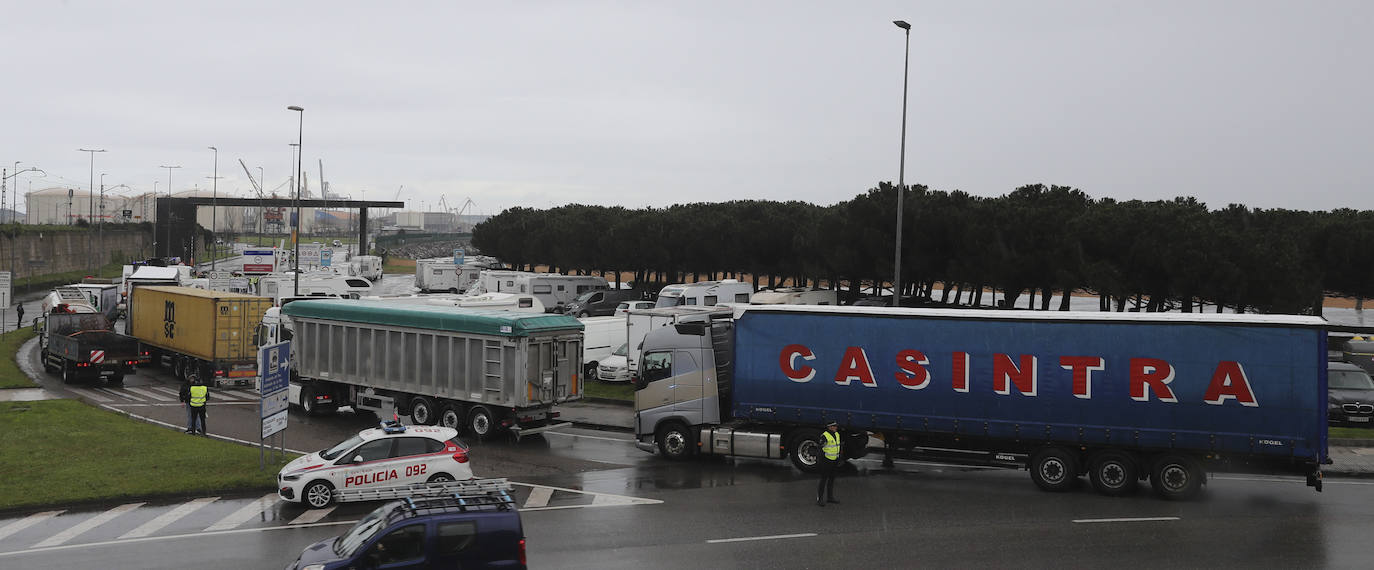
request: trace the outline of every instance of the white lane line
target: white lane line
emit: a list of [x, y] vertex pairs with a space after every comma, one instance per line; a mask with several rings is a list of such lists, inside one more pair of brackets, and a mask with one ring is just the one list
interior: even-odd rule
[[268, 509], [279, 498], [275, 492], [263, 496], [210, 526], [204, 530], [208, 532], [231, 529], [244, 523]]
[[137, 394], [153, 401], [164, 401], [170, 399], [166, 396], [155, 392], [134, 387], [126, 387], [124, 389], [132, 393]]
[[768, 536], [746, 537], [722, 539], [713, 539], [704, 541], [709, 544], [739, 542], [752, 541], [782, 539], [812, 537], [819, 536], [815, 533], [800, 533], [798, 534], [774, 535]]
[[297, 516], [297, 518], [291, 519], [290, 525], [308, 525], [313, 522], [318, 522], [337, 508], [337, 503], [329, 508], [312, 508], [312, 510], [302, 512], [301, 516]]
[[1153, 522], [1176, 521], [1181, 519], [1178, 517], [1139, 517], [1135, 518], [1113, 518], [1091, 519], [1076, 519], [1071, 521], [1075, 523], [1109, 523], [1132, 522]]
[[219, 497], [210, 497], [206, 498], [199, 498], [189, 502], [181, 504], [169, 511], [118, 537], [122, 539], [137, 538], [147, 536], [164, 528], [173, 522], [186, 516], [206, 505], [219, 499]]
[[93, 389], [88, 390], [82, 389], [75, 390], [76, 391], [99, 402], [105, 403], [113, 401], [112, 399], [105, 396]]
[[[511, 484], [529, 486], [532, 494], [539, 489], [555, 490], [575, 493], [596, 495], [592, 505], [599, 506], [638, 504], [662, 504], [662, 500], [652, 499], [582, 490], [522, 483], [512, 481]], [[562, 507], [544, 507], [549, 510]], [[584, 507], [589, 505], [576, 505], [573, 507]]]
[[550, 499], [553, 493], [553, 489], [542, 487], [533, 487], [530, 494], [525, 503], [521, 508], [530, 508], [543, 507], [547, 506]]
[[79, 523], [66, 530], [36, 544], [32, 548], [42, 548], [60, 545], [83, 533], [111, 520], [124, 513], [135, 509], [145, 504], [141, 502], [121, 505]]
[[0, 539], [3, 539], [20, 531], [36, 524], [52, 518], [64, 512], [64, 510], [49, 511], [36, 513], [15, 521], [3, 527], [0, 527]]

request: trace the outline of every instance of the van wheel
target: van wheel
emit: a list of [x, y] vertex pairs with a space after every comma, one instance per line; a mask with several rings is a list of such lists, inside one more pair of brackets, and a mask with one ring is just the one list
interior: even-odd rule
[[302, 494], [302, 500], [308, 507], [317, 509], [327, 507], [333, 502], [334, 498], [332, 493], [333, 489], [331, 485], [324, 481], [314, 481], [304, 488]]
[[452, 294], [457, 294], [458, 292], [457, 288], [451, 288], [447, 291]]
[[1091, 483], [1098, 493], [1108, 496], [1120, 496], [1128, 494], [1135, 490], [1138, 480], [1139, 471], [1135, 459], [1127, 453], [1116, 451], [1103, 451], [1094, 455], [1090, 461], [1089, 476]]
[[589, 312], [584, 310], [578, 314], [578, 318], [586, 318], [592, 316]]
[[475, 406], [468, 412], [467, 427], [471, 434], [481, 440], [495, 431], [495, 425], [491, 413], [485, 406]]
[[818, 470], [822, 451], [822, 447], [820, 442], [821, 436], [819, 431], [814, 429], [805, 429], [799, 431], [792, 439], [788, 448], [789, 456], [793, 464], [800, 470], [807, 473], [813, 473]]
[[656, 438], [659, 450], [664, 457], [671, 460], [678, 460], [690, 456], [695, 449], [694, 439], [689, 428], [680, 422], [670, 422], [659, 428]]
[[1029, 467], [1031, 476], [1036, 485], [1044, 491], [1061, 492], [1069, 490], [1077, 482], [1078, 462], [1074, 454], [1057, 447], [1049, 447], [1035, 454], [1030, 461]]
[[411, 420], [416, 425], [433, 425], [436, 419], [436, 415], [433, 404], [428, 398], [422, 397], [415, 397], [411, 402]]
[[439, 416], [438, 425], [448, 428], [452, 428], [461, 431], [461, 415], [457, 406], [450, 404], [442, 406]]

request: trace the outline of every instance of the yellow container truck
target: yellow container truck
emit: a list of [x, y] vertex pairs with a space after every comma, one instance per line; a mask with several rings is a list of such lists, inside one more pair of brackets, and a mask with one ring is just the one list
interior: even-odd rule
[[127, 334], [140, 340], [140, 357], [153, 364], [169, 366], [177, 378], [186, 381], [196, 377], [216, 386], [227, 384], [252, 384], [257, 376], [257, 344], [254, 334], [268, 308], [273, 306], [272, 299], [242, 294], [176, 286], [145, 286], [134, 288], [128, 306]]

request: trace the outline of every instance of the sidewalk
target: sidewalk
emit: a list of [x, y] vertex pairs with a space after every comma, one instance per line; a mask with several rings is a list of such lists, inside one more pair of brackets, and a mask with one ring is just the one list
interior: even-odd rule
[[[555, 408], [561, 413], [560, 419], [571, 422], [580, 427], [627, 432], [633, 430], [633, 409], [629, 403], [609, 400], [585, 400], [559, 405]], [[1374, 440], [1331, 440], [1328, 453], [1333, 463], [1322, 468], [1323, 473], [1329, 476], [1374, 478]]]

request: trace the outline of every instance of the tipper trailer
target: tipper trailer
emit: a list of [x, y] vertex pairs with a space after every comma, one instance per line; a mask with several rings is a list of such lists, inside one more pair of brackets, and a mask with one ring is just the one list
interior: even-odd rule
[[196, 378], [217, 386], [227, 383], [253, 384], [257, 376], [257, 358], [258, 346], [254, 335], [266, 310], [274, 304], [271, 298], [177, 286], [140, 286], [132, 289], [127, 318], [128, 333], [141, 343], [141, 355], [145, 361], [170, 366], [175, 376], [184, 381]]
[[483, 437], [505, 428], [518, 437], [568, 425], [555, 422], [554, 404], [581, 397], [582, 324], [570, 316], [349, 300], [311, 300], [292, 302], [281, 309], [293, 324], [291, 400], [312, 413], [348, 406], [387, 415], [389, 409], [410, 416], [414, 424], [431, 425], [436, 423]]
[[823, 425], [834, 420], [843, 427], [846, 457], [861, 457], [871, 434], [884, 440], [886, 453], [1027, 469], [1040, 489], [1066, 491], [1085, 473], [1099, 492], [1114, 496], [1132, 491], [1139, 480], [1149, 480], [1158, 495], [1182, 499], [1199, 492], [1209, 470], [1304, 475], [1309, 485], [1321, 490], [1321, 466], [1328, 461], [1326, 416], [1326, 321], [1314, 316], [990, 311], [814, 306], [737, 306], [731, 316], [652, 330], [645, 338], [636, 385], [636, 446], [675, 459], [695, 453], [790, 459], [801, 470], [816, 467]]

